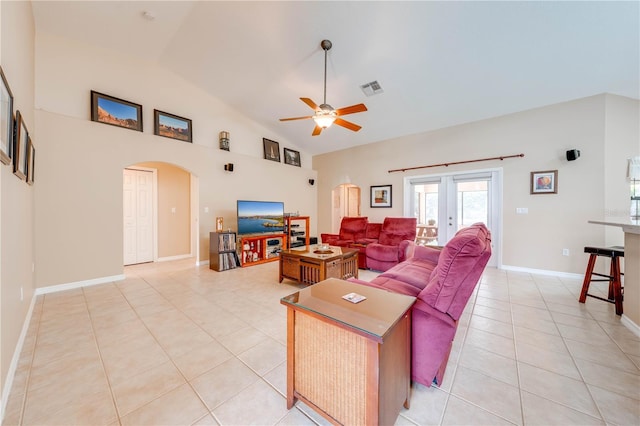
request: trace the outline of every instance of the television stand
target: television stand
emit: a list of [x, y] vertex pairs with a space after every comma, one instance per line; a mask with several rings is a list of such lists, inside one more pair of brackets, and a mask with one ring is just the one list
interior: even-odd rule
[[246, 267], [279, 260], [285, 236], [285, 233], [275, 233], [271, 234], [266, 234], [244, 235], [240, 236], [239, 250], [242, 267]]

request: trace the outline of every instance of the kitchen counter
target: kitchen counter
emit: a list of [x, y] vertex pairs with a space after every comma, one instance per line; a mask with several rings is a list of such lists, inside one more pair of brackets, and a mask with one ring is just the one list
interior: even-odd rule
[[625, 249], [624, 268], [624, 290], [623, 313], [621, 322], [637, 335], [640, 336], [640, 221], [636, 220], [620, 221], [609, 221], [591, 220], [587, 223], [609, 226], [620, 227], [624, 233], [624, 245]]

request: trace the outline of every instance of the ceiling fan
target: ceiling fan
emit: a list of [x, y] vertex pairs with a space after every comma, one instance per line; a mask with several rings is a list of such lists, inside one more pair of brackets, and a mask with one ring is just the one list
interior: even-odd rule
[[321, 46], [325, 53], [324, 72], [324, 97], [323, 102], [319, 107], [315, 102], [308, 98], [299, 98], [316, 112], [314, 115], [300, 117], [286, 118], [281, 118], [280, 121], [289, 121], [314, 118], [315, 126], [311, 136], [316, 136], [320, 134], [322, 130], [329, 127], [334, 123], [353, 131], [359, 131], [362, 127], [339, 117], [350, 114], [367, 111], [366, 106], [362, 103], [338, 109], [334, 109], [331, 105], [327, 104], [326, 99], [327, 51], [331, 49], [332, 45], [331, 41], [322, 39]]

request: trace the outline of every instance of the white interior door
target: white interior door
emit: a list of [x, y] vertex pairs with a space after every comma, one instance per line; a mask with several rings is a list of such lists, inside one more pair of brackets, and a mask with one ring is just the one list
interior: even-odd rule
[[128, 265], [153, 261], [153, 235], [153, 226], [153, 173], [149, 171], [129, 169], [125, 169], [123, 173], [123, 196], [124, 264]]
[[497, 267], [500, 259], [498, 240], [499, 242], [501, 202], [501, 172], [497, 170], [492, 170], [444, 175], [434, 175], [408, 178], [409, 196], [409, 216], [415, 216], [418, 220], [419, 225], [418, 236], [423, 227], [436, 235], [435, 239], [429, 239], [429, 244], [444, 245], [452, 238], [458, 230], [478, 222], [484, 223], [492, 232], [492, 249], [493, 253], [488, 265]]

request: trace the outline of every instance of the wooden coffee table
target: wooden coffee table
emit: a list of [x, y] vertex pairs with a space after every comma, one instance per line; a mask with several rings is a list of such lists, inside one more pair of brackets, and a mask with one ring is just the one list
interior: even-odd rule
[[329, 278], [347, 279], [353, 277], [358, 278], [358, 249], [332, 246], [327, 250], [318, 250], [317, 246], [307, 246], [299, 249], [282, 250], [280, 254], [279, 266], [279, 282], [286, 278], [305, 284], [314, 284]]

